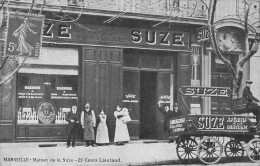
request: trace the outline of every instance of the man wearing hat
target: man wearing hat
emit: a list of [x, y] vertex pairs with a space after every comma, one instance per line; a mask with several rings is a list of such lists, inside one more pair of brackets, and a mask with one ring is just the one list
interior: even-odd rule
[[183, 113], [179, 110], [178, 103], [174, 103], [173, 116], [172, 114], [173, 118], [175, 116], [181, 116], [182, 114]]
[[163, 113], [164, 113], [164, 130], [165, 134], [169, 134], [169, 122], [171, 118], [176, 116], [180, 116], [181, 114], [180, 110], [178, 109], [178, 105], [176, 102], [174, 105], [174, 110], [170, 110], [170, 109], [169, 105], [165, 105], [164, 108], [164, 110], [162, 107], [160, 102], [158, 102], [159, 106], [159, 110]]
[[259, 100], [253, 96], [253, 95], [250, 89], [251, 85], [254, 82], [250, 80], [246, 80], [245, 83], [246, 81], [246, 86], [243, 90], [242, 97], [247, 100], [248, 104], [247, 102], [247, 109], [249, 109], [256, 117], [256, 122], [258, 125], [260, 118], [260, 113]]

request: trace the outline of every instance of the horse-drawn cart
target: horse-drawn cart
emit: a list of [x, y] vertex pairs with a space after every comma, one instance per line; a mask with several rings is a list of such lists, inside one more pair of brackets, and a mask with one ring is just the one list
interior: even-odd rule
[[[169, 139], [174, 139], [177, 144], [176, 149], [177, 155], [181, 162], [185, 163], [187, 161], [199, 158], [200, 161], [206, 164], [215, 164], [221, 159], [223, 151], [228, 158], [236, 160], [240, 160], [244, 155], [244, 151], [246, 151], [247, 155], [251, 161], [256, 162], [260, 162], [260, 141], [259, 136], [260, 128], [254, 124], [254, 116], [230, 115], [221, 115], [188, 115], [180, 117], [175, 117], [170, 120], [169, 127], [170, 131], [170, 135]], [[240, 113], [246, 112], [245, 102], [241, 99], [237, 99], [232, 102], [232, 109], [236, 108], [237, 110], [232, 110], [235, 112], [239, 109]]]

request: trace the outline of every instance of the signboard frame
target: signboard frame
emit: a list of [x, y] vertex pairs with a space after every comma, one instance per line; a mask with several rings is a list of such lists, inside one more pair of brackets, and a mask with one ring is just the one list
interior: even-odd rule
[[186, 96], [194, 96], [211, 97], [230, 97], [232, 93], [231, 89], [228, 87], [198, 87], [186, 86], [182, 86], [179, 90], [180, 94]]

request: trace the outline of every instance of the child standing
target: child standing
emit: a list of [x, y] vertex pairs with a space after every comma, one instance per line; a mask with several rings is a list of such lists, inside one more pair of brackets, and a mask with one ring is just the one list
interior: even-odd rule
[[99, 115], [100, 122], [99, 122], [97, 130], [96, 139], [96, 143], [98, 144], [105, 145], [109, 143], [108, 129], [106, 123], [107, 116], [102, 109]]

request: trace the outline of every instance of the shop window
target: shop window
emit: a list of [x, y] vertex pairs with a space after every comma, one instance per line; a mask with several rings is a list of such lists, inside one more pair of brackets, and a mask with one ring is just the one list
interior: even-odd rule
[[21, 73], [18, 77], [18, 124], [30, 123], [39, 124], [56, 124], [65, 123], [65, 114], [70, 110], [71, 106], [77, 104], [77, 98], [78, 100], [77, 91], [77, 84], [71, 83], [78, 79], [78, 76], [65, 76], [55, 75], [33, 74], [29, 74]]
[[17, 96], [18, 100], [17, 111], [17, 125], [24, 124], [66, 124], [65, 116], [71, 109], [72, 105], [77, 105], [78, 97], [78, 53], [76, 49], [60, 48], [43, 48], [42, 53], [39, 59], [35, 60], [28, 59], [25, 63], [23, 67], [19, 69], [17, 79]]

